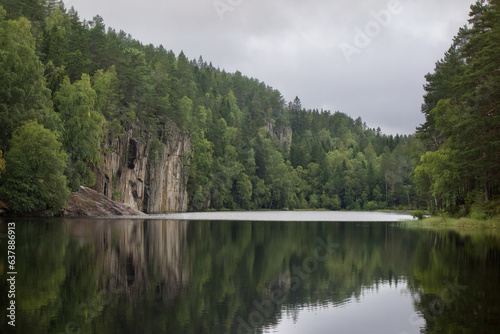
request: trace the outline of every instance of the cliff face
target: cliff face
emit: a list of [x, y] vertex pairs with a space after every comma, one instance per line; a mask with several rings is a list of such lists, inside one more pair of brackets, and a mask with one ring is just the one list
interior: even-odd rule
[[134, 209], [149, 213], [179, 212], [187, 211], [188, 206], [187, 187], [188, 167], [184, 162], [193, 151], [189, 136], [181, 131], [174, 125], [169, 125], [162, 135], [162, 142], [155, 142], [149, 133], [130, 130], [123, 135], [111, 141], [107, 140], [103, 146], [102, 153], [103, 162], [96, 170], [96, 181], [95, 190], [114, 200], [127, 204]]
[[270, 135], [275, 136], [277, 137], [283, 147], [284, 146], [290, 147], [292, 143], [292, 137], [293, 133], [291, 128], [287, 126], [288, 127], [284, 127], [280, 128], [274, 126], [273, 123], [270, 122], [266, 124], [266, 130]]

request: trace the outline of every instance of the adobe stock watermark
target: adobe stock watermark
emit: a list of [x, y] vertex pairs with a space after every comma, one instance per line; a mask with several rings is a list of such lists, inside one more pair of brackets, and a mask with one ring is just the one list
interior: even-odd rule
[[[415, 313], [411, 315], [408, 320], [411, 327], [418, 327], [420, 323], [421, 315], [427, 320], [434, 321], [438, 318], [437, 317], [443, 314], [446, 308], [446, 306], [456, 301], [463, 291], [467, 290], [467, 286], [460, 285], [456, 277], [453, 283], [447, 280], [442, 283], [446, 286], [441, 291], [441, 293], [438, 297], [433, 299], [425, 308], [421, 314]], [[406, 332], [402, 332], [398, 334], [409, 334]]]
[[317, 245], [313, 251], [311, 256], [303, 260], [300, 266], [294, 265], [291, 267], [290, 280], [290, 288], [284, 287], [274, 288], [271, 292], [269, 297], [265, 298], [261, 301], [256, 300], [252, 302], [253, 309], [245, 320], [241, 316], [236, 319], [238, 327], [236, 334], [247, 334], [254, 333], [256, 328], [264, 325], [265, 321], [271, 317], [281, 306], [286, 301], [286, 291], [295, 292], [300, 288], [304, 281], [308, 280], [311, 274], [318, 270], [320, 262], [326, 261], [328, 257], [332, 255], [336, 249], [340, 248], [340, 244], [335, 243], [328, 237], [326, 241], [318, 236], [316, 241]]
[[[353, 44], [344, 42], [340, 44], [340, 48], [348, 63], [352, 63], [352, 57], [357, 54], [361, 54], [362, 50], [368, 47], [376, 37], [377, 37], [382, 33], [383, 29], [391, 24], [394, 16], [403, 13], [404, 7], [401, 0], [390, 0], [387, 5], [386, 8], [378, 11], [372, 11], [371, 15], [373, 19], [366, 23], [367, 24], [363, 27], [356, 26], [354, 30], [354, 37], [352, 43]], [[410, 3], [412, 0], [408, 0]]]
[[224, 19], [224, 15], [228, 12], [232, 12], [232, 11], [243, 3], [243, 0], [214, 0], [213, 3], [214, 8], [222, 22]]

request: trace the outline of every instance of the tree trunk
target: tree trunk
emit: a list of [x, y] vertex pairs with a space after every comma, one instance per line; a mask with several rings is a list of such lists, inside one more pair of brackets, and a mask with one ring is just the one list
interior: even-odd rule
[[484, 184], [484, 189], [485, 201], [488, 202], [490, 198], [489, 193], [489, 189], [487, 181], [485, 181]]

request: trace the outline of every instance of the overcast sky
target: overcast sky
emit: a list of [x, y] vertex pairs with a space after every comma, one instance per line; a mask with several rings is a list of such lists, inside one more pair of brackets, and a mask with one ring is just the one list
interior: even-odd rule
[[64, 0], [66, 7], [74, 6], [81, 18], [89, 20], [97, 14], [103, 17], [106, 26], [125, 31], [145, 44], [162, 45], [178, 54], [182, 49], [189, 59], [197, 58], [202, 55], [204, 60], [229, 72], [241, 71], [244, 75], [256, 78], [281, 92], [288, 102], [299, 96], [305, 108], [341, 111], [356, 119], [360, 115], [370, 128], [380, 127], [385, 134], [411, 134], [425, 120], [420, 111], [425, 74], [434, 70], [435, 62], [442, 58], [460, 27], [467, 23], [471, 0], [226, 0]]

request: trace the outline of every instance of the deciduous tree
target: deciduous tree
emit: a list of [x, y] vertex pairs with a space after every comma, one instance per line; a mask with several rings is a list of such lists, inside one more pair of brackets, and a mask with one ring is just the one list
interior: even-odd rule
[[55, 98], [60, 115], [64, 125], [64, 129], [62, 139], [64, 147], [69, 155], [68, 174], [70, 186], [73, 190], [77, 190], [80, 185], [92, 186], [95, 181], [95, 175], [93, 171], [93, 165], [98, 162], [99, 154], [99, 147], [102, 139], [105, 120], [102, 114], [96, 107], [97, 95], [91, 84], [89, 75], [84, 74], [80, 80], [72, 84], [67, 76], [64, 81], [60, 89], [56, 94]]
[[57, 136], [53, 131], [46, 129], [35, 121], [31, 121], [15, 130], [10, 145], [10, 149], [6, 155], [6, 169], [1, 178], [0, 198], [8, 199], [10, 209], [18, 213], [50, 210], [55, 213], [63, 208], [69, 195], [69, 191], [67, 187], [67, 180], [64, 174], [67, 156], [58, 140]]

